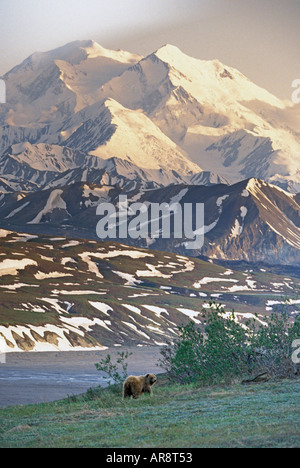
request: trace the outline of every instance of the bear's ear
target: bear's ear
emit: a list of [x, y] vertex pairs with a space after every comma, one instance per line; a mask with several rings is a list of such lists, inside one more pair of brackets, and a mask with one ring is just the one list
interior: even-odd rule
[[150, 375], [149, 372], [146, 376], [147, 379]]

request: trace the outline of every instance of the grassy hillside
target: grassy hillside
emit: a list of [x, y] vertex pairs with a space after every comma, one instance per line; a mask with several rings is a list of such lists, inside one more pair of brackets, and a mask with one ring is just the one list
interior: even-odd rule
[[207, 388], [198, 388], [194, 386], [169, 385], [164, 376], [160, 375], [151, 397], [145, 395], [138, 400], [122, 400], [119, 388], [103, 389], [99, 388], [90, 390], [86, 394], [51, 403], [4, 408], [0, 410], [0, 447], [80, 447], [119, 448], [124, 447], [147, 448], [241, 447], [295, 447], [300, 445], [300, 380], [285, 380], [252, 386], [244, 386], [237, 384], [231, 387]]
[[[285, 302], [283, 296], [293, 297], [300, 283], [300, 279], [291, 275], [282, 276], [259, 267], [255, 270], [246, 265], [237, 271], [198, 259], [185, 257], [167, 252], [139, 249], [114, 242], [100, 242], [41, 236], [33, 236], [0, 230], [0, 347], [9, 351], [40, 351], [80, 349], [90, 349], [116, 345], [161, 344], [176, 336], [178, 325], [187, 324], [191, 319], [201, 324], [201, 312], [205, 302], [213, 295], [230, 310], [234, 308], [240, 322], [257, 313], [260, 321], [278, 307], [282, 308]], [[298, 301], [289, 304], [289, 313], [294, 314]]]

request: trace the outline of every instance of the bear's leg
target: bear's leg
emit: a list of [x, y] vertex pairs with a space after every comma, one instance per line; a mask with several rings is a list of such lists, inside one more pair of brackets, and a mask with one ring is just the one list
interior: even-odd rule
[[125, 399], [126, 397], [130, 397], [132, 394], [131, 390], [130, 385], [126, 385], [126, 383], [123, 388], [123, 398]]

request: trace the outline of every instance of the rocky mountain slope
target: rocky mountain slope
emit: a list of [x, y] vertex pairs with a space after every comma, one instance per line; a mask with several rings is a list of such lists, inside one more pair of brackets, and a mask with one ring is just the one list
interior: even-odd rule
[[[279, 188], [258, 179], [249, 179], [233, 185], [217, 184], [209, 186], [172, 185], [162, 188], [148, 187], [147, 191], [136, 185], [126, 188], [114, 185], [100, 185], [81, 182], [31, 193], [3, 194], [0, 198], [0, 211], [1, 225], [7, 229], [18, 229], [34, 233], [50, 233], [62, 235], [72, 235], [97, 240], [97, 224], [102, 218], [97, 213], [97, 207], [102, 203], [111, 203], [118, 214], [120, 196], [126, 195], [129, 209], [133, 203], [140, 203], [147, 207], [147, 218], [144, 222], [144, 232], [135, 239], [129, 234], [119, 239], [124, 243], [141, 247], [169, 251], [191, 256], [203, 256], [218, 260], [244, 261], [283, 265], [300, 265], [300, 211], [299, 196], [292, 195]], [[162, 209], [164, 203], [172, 204], [177, 203], [181, 211], [180, 219], [175, 218], [177, 223], [183, 220], [185, 204], [191, 204], [194, 208], [191, 227], [195, 232], [203, 226], [204, 244], [199, 250], [190, 250], [183, 229], [181, 238], [174, 238], [174, 215], [172, 211], [169, 218], [170, 234], [166, 239], [161, 233], [154, 238], [151, 226], [152, 219], [157, 219], [158, 227], [162, 229], [162, 217], [166, 221], [166, 215], [162, 210], [155, 216], [151, 214], [152, 204], [158, 204], [158, 208]], [[195, 204], [204, 204], [204, 226], [196, 224], [200, 221], [195, 218]], [[117, 228], [115, 240], [117, 240], [119, 233]]]

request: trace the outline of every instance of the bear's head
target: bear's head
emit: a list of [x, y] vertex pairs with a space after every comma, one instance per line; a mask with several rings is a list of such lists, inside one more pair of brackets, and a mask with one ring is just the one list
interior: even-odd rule
[[155, 384], [156, 380], [157, 380], [156, 375], [152, 374], [147, 374], [145, 377], [147, 383], [151, 386], [154, 384]]

